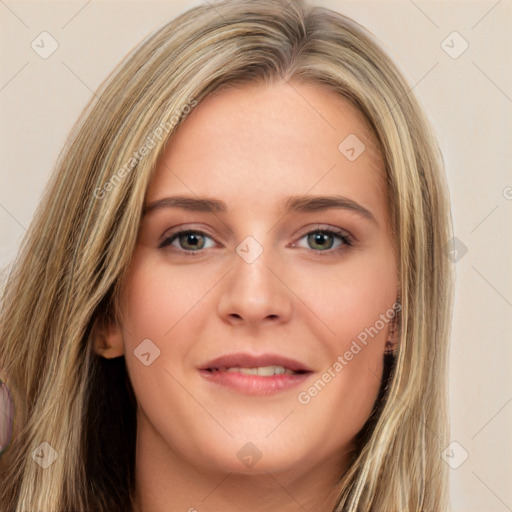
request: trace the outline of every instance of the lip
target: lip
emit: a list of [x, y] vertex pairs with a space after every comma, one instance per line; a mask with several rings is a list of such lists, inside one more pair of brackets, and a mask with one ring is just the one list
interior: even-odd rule
[[310, 372], [313, 370], [306, 365], [294, 359], [276, 354], [261, 354], [259, 355], [243, 353], [233, 353], [224, 355], [212, 360], [201, 366], [200, 370], [208, 370], [233, 367], [250, 368], [274, 365], [279, 366], [298, 372]]
[[[208, 382], [247, 395], [271, 395], [297, 386], [310, 376], [313, 372], [307, 365], [287, 357], [275, 354], [263, 354], [259, 355], [238, 353], [222, 356], [210, 361], [199, 368], [200, 375]], [[299, 373], [291, 375], [283, 374], [270, 376], [248, 375], [237, 372], [213, 371], [222, 368], [252, 368], [272, 365], [279, 366]]]

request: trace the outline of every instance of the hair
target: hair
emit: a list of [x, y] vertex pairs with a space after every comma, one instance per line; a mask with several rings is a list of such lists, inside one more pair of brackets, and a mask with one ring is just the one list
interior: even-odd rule
[[[271, 0], [225, 0], [194, 7], [154, 32], [133, 50], [100, 86], [72, 130], [3, 289], [0, 329], [0, 374], [10, 387], [15, 406], [12, 440], [0, 459], [0, 504], [6, 512], [106, 512], [131, 510], [134, 493], [136, 404], [123, 357], [106, 360], [93, 351], [94, 326], [119, 318], [119, 293], [135, 246], [148, 183], [167, 142], [192, 108], [216, 90], [251, 83], [272, 84], [284, 80], [325, 86], [345, 98], [365, 116], [380, 146], [386, 172], [387, 194], [400, 287], [399, 350], [390, 370], [385, 372], [380, 397], [361, 437], [360, 447], [340, 480], [336, 512], [448, 511], [447, 468], [440, 455], [448, 442], [447, 399], [447, 357], [452, 308], [452, 269], [444, 248], [452, 233], [449, 200], [440, 149], [424, 113], [403, 76], [372, 34], [342, 14], [301, 1]], [[44, 469], [33, 461], [34, 450], [46, 441], [58, 454], [51, 467]]]

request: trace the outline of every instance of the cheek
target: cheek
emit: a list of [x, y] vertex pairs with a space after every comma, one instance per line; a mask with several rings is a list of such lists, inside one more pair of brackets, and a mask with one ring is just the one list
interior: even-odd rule
[[126, 362], [134, 390], [142, 399], [152, 394], [157, 378], [162, 380], [161, 384], [168, 386], [171, 379], [166, 371], [172, 374], [180, 374], [188, 362], [194, 339], [198, 339], [203, 328], [205, 319], [205, 298], [218, 280], [214, 272], [199, 269], [171, 268], [164, 258], [156, 258], [146, 253], [147, 249], [140, 247], [135, 252], [122, 295], [123, 335]]
[[198, 266], [192, 270], [185, 268], [173, 268], [165, 262], [165, 258], [145, 257], [143, 248], [135, 257], [129, 272], [129, 278], [123, 291], [123, 322], [126, 344], [140, 343], [142, 339], [148, 338], [158, 340], [165, 345], [173, 336], [173, 332], [183, 324], [190, 324], [189, 319], [190, 315], [215, 284], [215, 276], [210, 272], [202, 271]]
[[315, 427], [322, 442], [322, 449], [330, 452], [345, 448], [352, 442], [354, 438], [361, 430], [369, 418], [377, 398], [381, 380], [382, 368], [382, 357], [375, 361], [377, 374], [369, 370], [365, 361], [365, 356], [361, 353], [348, 362], [342, 365], [343, 369], [337, 373], [333, 366], [329, 368], [307, 389], [302, 391], [299, 400], [300, 405], [298, 410], [306, 422], [308, 417], [316, 418]]
[[[349, 259], [338, 267], [334, 267], [324, 275], [303, 273], [307, 276], [301, 286], [311, 308], [329, 328], [330, 332], [321, 337], [329, 357], [323, 373], [310, 389], [306, 389], [299, 402], [313, 415], [319, 418], [328, 411], [329, 423], [340, 432], [341, 440], [347, 441], [360, 430], [370, 415], [380, 388], [383, 369], [383, 353], [393, 315], [391, 308], [395, 302], [398, 283], [392, 251], [383, 250], [363, 253], [360, 257]], [[318, 283], [326, 283], [322, 288]]]
[[385, 338], [388, 330], [388, 322], [382, 323], [381, 317], [386, 314], [395, 302], [398, 283], [394, 258], [391, 250], [367, 250], [346, 258], [337, 265], [312, 267], [302, 270], [295, 278], [294, 288], [313, 313], [310, 319], [329, 328], [322, 330], [323, 335], [317, 333], [320, 338], [326, 337], [334, 350], [342, 353], [351, 340], [366, 332], [377, 324], [378, 335], [374, 336], [378, 340]]
[[[202, 328], [201, 317], [204, 313], [202, 299], [214, 283], [213, 275], [206, 276], [197, 271], [193, 274], [185, 269], [171, 269], [164, 261], [146, 255], [144, 248], [138, 249], [135, 253], [122, 294], [123, 336], [127, 369], [142, 417], [147, 418], [162, 432], [175, 432], [169, 437], [185, 444], [187, 426], [194, 422], [193, 414], [197, 414], [197, 408], [181, 384], [184, 380], [183, 368], [187, 365], [191, 348]], [[168, 407], [172, 402], [173, 408]]]

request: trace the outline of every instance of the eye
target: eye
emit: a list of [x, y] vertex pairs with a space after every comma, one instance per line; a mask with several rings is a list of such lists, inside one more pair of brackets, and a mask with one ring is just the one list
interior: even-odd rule
[[[319, 228], [308, 232], [301, 237], [299, 241], [305, 239], [308, 246], [304, 248], [314, 249], [314, 252], [321, 252], [332, 253], [344, 250], [353, 245], [351, 237], [346, 231], [339, 230]], [[159, 246], [161, 248], [168, 246], [172, 246], [174, 250], [181, 252], [192, 254], [201, 252], [203, 249], [207, 249], [215, 246], [215, 241], [204, 232], [197, 230], [186, 229], [172, 233], [164, 239]], [[291, 247], [304, 247], [294, 243]], [[206, 243], [210, 239], [210, 246]]]
[[[301, 237], [300, 241], [305, 238], [309, 248], [317, 250], [314, 252], [333, 252], [345, 249], [345, 248], [353, 245], [350, 235], [345, 231], [329, 229], [315, 229], [317, 230], [310, 231]], [[337, 238], [338, 244], [335, 246]]]
[[[182, 230], [172, 234], [163, 240], [159, 247], [173, 246], [186, 252], [196, 252], [206, 248], [213, 247], [215, 244], [212, 239], [203, 232], [195, 230]], [[207, 246], [205, 240], [208, 239], [212, 240], [212, 245]], [[175, 244], [176, 241], [178, 245]]]

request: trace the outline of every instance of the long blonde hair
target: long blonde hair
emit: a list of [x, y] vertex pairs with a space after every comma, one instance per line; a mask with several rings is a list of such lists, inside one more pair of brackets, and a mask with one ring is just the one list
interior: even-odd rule
[[[388, 202], [398, 263], [401, 297], [400, 348], [382, 401], [359, 452], [341, 480], [336, 512], [448, 511], [446, 465], [440, 456], [448, 441], [446, 372], [452, 301], [452, 271], [444, 248], [451, 235], [450, 211], [441, 155], [426, 118], [396, 66], [365, 29], [341, 14], [300, 1], [274, 0], [224, 0], [192, 9], [155, 32], [136, 48], [100, 87], [72, 131], [12, 269], [3, 293], [0, 329], [0, 375], [10, 388], [15, 405], [12, 441], [0, 459], [0, 503], [6, 512], [106, 512], [130, 510], [134, 488], [135, 400], [122, 358], [106, 361], [92, 351], [94, 325], [116, 317], [119, 291], [135, 246], [147, 186], [165, 145], [190, 110], [212, 92], [231, 85], [255, 82], [273, 83], [282, 80], [324, 84], [353, 103], [366, 117], [380, 144], [387, 174]], [[35, 463], [34, 452], [43, 442], [51, 446], [57, 457], [48, 468]]]

